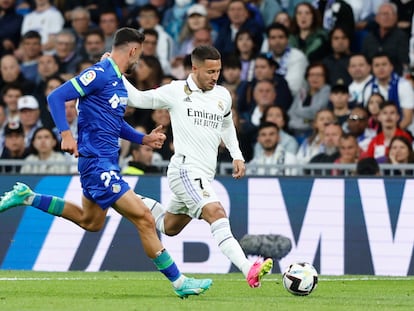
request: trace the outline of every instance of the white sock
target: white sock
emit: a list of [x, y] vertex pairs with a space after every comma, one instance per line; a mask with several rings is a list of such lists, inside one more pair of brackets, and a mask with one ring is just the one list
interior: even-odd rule
[[141, 197], [144, 203], [150, 210], [154, 218], [156, 225], [156, 227], [160, 232], [165, 234], [164, 223], [164, 221], [165, 211], [160, 203], [150, 198], [145, 197]]
[[177, 289], [181, 287], [184, 282], [184, 281], [186, 278], [186, 276], [182, 274], [181, 274], [179, 278], [176, 280], [172, 282], [173, 287]]
[[226, 218], [222, 218], [217, 220], [211, 224], [211, 231], [215, 240], [223, 254], [225, 254], [235, 266], [237, 266], [246, 278], [252, 264], [246, 257], [243, 250], [238, 242], [234, 237], [231, 231], [229, 220]]

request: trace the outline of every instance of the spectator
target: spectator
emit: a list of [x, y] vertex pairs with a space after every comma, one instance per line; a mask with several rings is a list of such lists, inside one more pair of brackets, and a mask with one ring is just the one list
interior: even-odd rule
[[288, 82], [283, 75], [278, 73], [278, 64], [268, 55], [262, 54], [257, 56], [255, 60], [254, 80], [252, 82], [253, 86], [256, 80], [257, 81], [268, 79], [273, 81], [276, 92], [277, 93], [276, 104], [281, 107], [286, 111], [288, 111], [292, 103], [293, 99], [292, 93], [289, 86]]
[[358, 161], [355, 175], [360, 176], [377, 176], [381, 175], [380, 168], [377, 161], [373, 158], [371, 157], [367, 157], [359, 160]]
[[157, 55], [161, 63], [163, 68], [168, 68], [166, 64], [172, 60], [174, 54], [175, 48], [175, 44], [171, 36], [164, 29], [161, 24], [161, 17], [157, 7], [151, 4], [141, 6], [139, 11], [138, 16], [140, 31], [147, 29], [152, 29], [156, 30], [158, 34], [157, 49]]
[[355, 28], [355, 21], [353, 12], [352, 8], [346, 1], [342, 0], [332, 0], [328, 1], [316, 1], [316, 8], [320, 11], [322, 18], [323, 22], [323, 28], [328, 31], [330, 31], [334, 28], [339, 26], [345, 29], [347, 33], [348, 37], [352, 38], [354, 34]]
[[[48, 78], [58, 75], [59, 66], [56, 57], [53, 55], [44, 54], [39, 58], [38, 65], [38, 73], [36, 81], [36, 86], [33, 94], [40, 103], [44, 103], [44, 91], [46, 86], [46, 82]], [[48, 110], [46, 106], [42, 105], [41, 107], [42, 117], [46, 117]]]
[[[285, 29], [290, 29], [291, 27], [292, 21], [290, 15], [286, 12], [282, 11], [273, 16], [275, 17], [274, 18], [273, 22], [276, 23], [284, 25], [287, 28]], [[266, 26], [270, 26], [270, 23], [269, 25]]]
[[[42, 94], [39, 98], [35, 98], [38, 100], [39, 104], [40, 112], [40, 116], [41, 122], [44, 127], [51, 128], [53, 129], [55, 126], [55, 124], [50, 113], [49, 107], [47, 101], [47, 96], [56, 88], [65, 82], [65, 80], [58, 75], [54, 75], [46, 79], [45, 84], [45, 86]], [[59, 140], [60, 140], [60, 136], [57, 136]]]
[[179, 37], [176, 41], [178, 43], [177, 50], [177, 56], [182, 57], [185, 55], [190, 54], [194, 48], [193, 41], [194, 33], [198, 30], [203, 28], [207, 29], [211, 32], [211, 36], [213, 43], [218, 35], [213, 29], [209, 21], [207, 14], [207, 9], [202, 5], [197, 3], [194, 4], [187, 10], [185, 22], [181, 30]]
[[300, 141], [301, 141], [312, 132], [312, 123], [316, 113], [321, 109], [328, 107], [330, 88], [328, 84], [327, 68], [321, 63], [315, 63], [310, 65], [309, 65], [306, 71], [305, 76], [307, 82], [297, 94], [294, 98], [293, 102], [288, 112], [290, 119], [288, 127], [295, 137]]
[[[295, 138], [287, 132], [288, 116], [285, 110], [278, 106], [270, 106], [264, 109], [261, 121], [261, 123], [266, 122], [273, 122], [278, 126], [279, 130], [279, 143], [286, 151], [291, 153], [296, 154], [298, 150], [298, 144]], [[261, 150], [261, 145], [258, 143], [256, 143], [254, 149], [254, 154], [258, 154]]]
[[242, 134], [254, 137], [257, 129], [259, 127], [261, 118], [264, 111], [267, 107], [275, 105], [275, 101], [277, 96], [273, 83], [273, 81], [264, 79], [257, 82], [254, 87], [253, 94], [253, 99], [255, 104], [250, 111], [240, 114], [240, 120], [242, 127]]
[[55, 35], [63, 29], [64, 23], [64, 19], [62, 14], [56, 7], [52, 5], [51, 1], [47, 0], [35, 0], [35, 9], [31, 12], [24, 16], [22, 25], [21, 30], [21, 35], [23, 35], [28, 31], [33, 30], [38, 31], [41, 36], [42, 50], [45, 52], [52, 52], [55, 47]]
[[414, 14], [413, 14], [411, 22], [411, 29], [409, 43], [409, 55], [410, 65], [411, 71], [414, 66]]
[[[25, 145], [25, 138], [23, 128], [20, 123], [7, 123], [5, 127], [4, 132], [5, 139], [3, 151], [0, 158], [3, 160], [7, 159], [14, 160], [22, 160], [27, 156], [29, 152]], [[0, 172], [16, 173], [20, 172], [21, 165], [9, 165], [0, 167]]]
[[160, 173], [160, 169], [152, 164], [153, 153], [153, 149], [147, 145], [143, 145], [135, 143], [131, 143], [130, 149], [130, 153], [132, 156], [132, 160], [128, 162], [128, 166], [127, 166], [122, 170], [122, 174], [127, 175], [141, 175], [151, 173]]
[[371, 67], [369, 62], [367, 58], [364, 54], [353, 54], [349, 60], [348, 71], [352, 81], [349, 86], [350, 102], [354, 105], [364, 105], [365, 100], [364, 95], [365, 89], [373, 77], [371, 73]]
[[333, 113], [330, 109], [326, 108], [321, 108], [316, 114], [312, 122], [312, 130], [311, 135], [301, 140], [298, 151], [296, 154], [297, 159], [299, 164], [306, 164], [316, 155], [323, 152], [324, 130], [326, 125], [335, 122], [335, 117]]
[[23, 16], [17, 13], [16, 12], [16, 0], [0, 0], [0, 13], [1, 17], [0, 22], [0, 56], [11, 53], [17, 49], [19, 45], [21, 36], [21, 27], [23, 20]]
[[330, 105], [332, 105], [332, 109], [338, 123], [343, 127], [345, 127], [347, 123], [346, 122], [351, 112], [349, 104], [349, 97], [348, 86], [341, 84], [337, 84], [332, 87], [329, 95]]
[[366, 30], [374, 20], [376, 11], [377, 12], [380, 5], [386, 1], [384, 0], [366, 0], [362, 1], [358, 0], [345, 0], [352, 8], [353, 13], [355, 22], [355, 27], [357, 31]]
[[106, 11], [102, 12], [99, 16], [99, 27], [102, 31], [104, 35], [105, 39], [105, 51], [111, 51], [113, 42], [114, 35], [116, 31], [119, 27], [119, 20], [117, 15], [116, 12], [111, 10], [112, 11]]
[[23, 35], [19, 55], [14, 54], [19, 57], [20, 65], [20, 69], [25, 78], [29, 80], [34, 83], [36, 83], [37, 71], [39, 57], [42, 55], [41, 40], [40, 34], [36, 31], [29, 31]]
[[289, 43], [291, 47], [297, 48], [305, 54], [310, 63], [317, 61], [321, 61], [326, 55], [328, 45], [327, 42], [328, 40], [326, 31], [322, 27], [320, 13], [310, 3], [302, 2], [296, 6], [294, 15], [291, 26], [291, 33], [289, 37]]
[[23, 95], [23, 91], [21, 87], [18, 83], [9, 83], [2, 88], [1, 93], [1, 102], [5, 105], [6, 109], [6, 113], [7, 119], [10, 124], [15, 124], [20, 122], [20, 118], [18, 109], [17, 104], [19, 98]]
[[359, 146], [362, 152], [366, 152], [369, 144], [375, 135], [376, 137], [377, 131], [369, 127], [369, 113], [366, 108], [358, 106], [352, 109], [350, 114], [346, 122], [346, 132], [350, 134], [356, 138]]
[[67, 29], [64, 29], [56, 35], [55, 55], [59, 65], [59, 73], [67, 80], [73, 77], [76, 73], [77, 67], [79, 63], [83, 58], [82, 56], [76, 53], [76, 38], [72, 31]]
[[280, 24], [272, 24], [267, 29], [267, 33], [269, 48], [264, 51], [278, 63], [277, 73], [283, 76], [288, 83], [292, 96], [296, 96], [300, 89], [303, 83], [303, 78], [305, 74], [306, 68], [308, 65], [308, 61], [305, 55], [299, 50], [293, 47], [290, 47], [288, 43], [289, 32], [287, 28]]
[[339, 157], [339, 153], [340, 139], [343, 134], [343, 130], [341, 125], [337, 122], [333, 122], [325, 125], [322, 131], [323, 131], [322, 152], [313, 157], [310, 161], [310, 163], [332, 163]]
[[[159, 59], [157, 52], [158, 36], [158, 32], [154, 29], [145, 29], [142, 31], [145, 36], [145, 38], [142, 47], [143, 45], [142, 55], [145, 56], [153, 56]], [[166, 62], [161, 64], [163, 66], [162, 69], [164, 73], [170, 73], [171, 71], [171, 66], [170, 62]]]
[[79, 63], [77, 67], [77, 74], [79, 74], [86, 69], [91, 66], [95, 64], [90, 60], [88, 59], [82, 59]]
[[235, 97], [236, 106], [238, 106], [237, 103], [238, 98], [237, 98], [241, 88], [245, 88], [247, 85], [247, 81], [241, 81], [241, 75], [242, 65], [240, 59], [235, 55], [229, 55], [223, 59], [222, 68], [221, 85], [225, 87], [229, 90], [231, 94], [234, 94], [236, 98]]
[[81, 55], [85, 55], [84, 44], [84, 37], [87, 32], [94, 27], [93, 22], [92, 24], [90, 13], [88, 9], [82, 6], [78, 6], [67, 12], [68, 13], [68, 17], [70, 21], [70, 29], [72, 29], [75, 35], [76, 39], [76, 49], [77, 53]]
[[[339, 142], [339, 150], [340, 156], [333, 162], [336, 164], [355, 164], [358, 162], [360, 154], [358, 143], [355, 137], [349, 134], [343, 134]], [[354, 174], [354, 170], [333, 169], [331, 173], [332, 176], [342, 176], [344, 175], [349, 176]]]
[[336, 27], [330, 32], [329, 41], [330, 41], [331, 53], [326, 56], [322, 61], [328, 69], [329, 80], [329, 84], [332, 86], [336, 84], [343, 84], [347, 86], [353, 81], [348, 71], [349, 60], [351, 55], [350, 48], [351, 43], [351, 39], [347, 36], [347, 32], [342, 28]]
[[389, 144], [391, 140], [394, 136], [403, 136], [407, 138], [411, 143], [412, 140], [411, 135], [407, 132], [398, 127], [398, 121], [400, 117], [397, 106], [393, 102], [389, 101], [385, 101], [380, 108], [380, 112], [378, 118], [381, 124], [381, 132], [374, 137], [371, 141], [368, 147], [367, 152], [362, 155], [365, 157], [371, 157], [376, 158], [377, 162], [382, 163], [386, 162], [388, 154], [389, 148]]
[[374, 93], [379, 93], [387, 100], [394, 101], [397, 105], [401, 118], [399, 122], [399, 127], [405, 129], [412, 123], [414, 104], [414, 93], [413, 88], [409, 81], [395, 73], [389, 55], [384, 53], [377, 53], [372, 60], [372, 69], [374, 77], [364, 90], [365, 106], [369, 96]]
[[411, 22], [414, 11], [414, 2], [411, 0], [391, 0], [390, 2], [396, 5], [398, 14], [398, 18], [397, 27], [407, 33], [407, 35], [410, 35], [411, 27]]
[[242, 29], [236, 33], [235, 40], [235, 55], [240, 59], [242, 67], [241, 72], [241, 81], [252, 81], [254, 76], [255, 58], [256, 57], [260, 47], [254, 41], [254, 37], [250, 30]]
[[398, 75], [402, 75], [404, 68], [408, 67], [409, 62], [408, 41], [408, 37], [406, 33], [397, 27], [398, 18], [396, 5], [392, 3], [383, 3], [379, 8], [375, 18], [376, 24], [374, 28], [365, 36], [362, 47], [362, 51], [368, 58], [372, 58], [379, 52], [383, 53], [388, 55], [395, 71]]
[[[309, 163], [333, 163], [340, 155], [339, 151], [340, 139], [343, 134], [342, 126], [336, 122], [326, 124], [323, 130], [323, 139], [321, 147], [321, 152], [317, 154], [310, 159]], [[331, 172], [328, 172], [317, 169], [309, 170], [305, 170], [306, 175], [330, 175]]]
[[38, 163], [35, 165], [29, 163], [22, 166], [20, 173], [23, 174], [66, 174], [70, 171], [66, 163], [66, 158], [62, 153], [58, 151], [59, 149], [57, 140], [52, 130], [44, 127], [38, 127], [35, 131], [31, 140], [29, 154], [25, 159], [25, 161]]
[[390, 141], [388, 158], [387, 159], [387, 163], [395, 164], [397, 168], [390, 170], [385, 170], [383, 175], [408, 175], [413, 176], [414, 172], [412, 169], [407, 170], [398, 168], [398, 165], [403, 164], [414, 164], [414, 154], [412, 144], [410, 140], [403, 136], [394, 136]]
[[259, 10], [260, 14], [262, 17], [264, 24], [265, 27], [267, 27], [275, 21], [276, 16], [283, 13], [284, 14], [284, 18], [288, 17], [290, 19], [289, 15], [286, 13], [285, 9], [285, 3], [288, 1], [283, 1], [261, 0], [255, 0], [250, 2], [252, 4], [256, 6]]
[[[277, 124], [270, 122], [264, 122], [259, 126], [257, 140], [262, 148], [262, 152], [255, 154], [252, 160], [247, 164], [249, 164], [246, 170], [246, 175], [296, 175], [296, 169], [292, 168], [288, 168], [272, 167], [272, 165], [293, 165], [297, 163], [295, 155], [289, 152], [287, 152], [279, 142], [279, 130]], [[268, 165], [271, 167], [263, 167], [263, 165]]]
[[[65, 18], [67, 22], [73, 20], [74, 16], [78, 16], [76, 14], [78, 9], [81, 8], [87, 12], [90, 24], [94, 25], [98, 25], [100, 16], [103, 12], [107, 12], [111, 10], [117, 13], [118, 18], [122, 18], [125, 5], [125, 1], [109, 0], [92, 0], [82, 1], [76, 0], [78, 1], [54, 1], [61, 3], [61, 11], [65, 12]], [[66, 25], [68, 27], [70, 26]]]
[[13, 83], [18, 83], [22, 87], [24, 94], [29, 94], [33, 92], [34, 87], [34, 83], [24, 77], [23, 73], [21, 72], [19, 64], [17, 59], [13, 54], [8, 54], [1, 57], [0, 62], [0, 88], [4, 87], [6, 84]]
[[140, 90], [147, 90], [156, 88], [160, 86], [162, 81], [162, 77], [164, 76], [161, 65], [160, 61], [156, 57], [152, 56], [148, 56], [142, 55], [134, 69], [133, 76], [135, 82], [135, 86]]
[[2, 153], [4, 145], [4, 131], [5, 127], [8, 122], [6, 113], [6, 109], [5, 105], [1, 104], [0, 105], [0, 154]]
[[[191, 45], [195, 48], [202, 45], [213, 45], [212, 34], [210, 27], [204, 27], [194, 31]], [[172, 62], [172, 72], [175, 76], [185, 78], [187, 77], [191, 70], [191, 63], [189, 68], [185, 68], [187, 59], [191, 53], [189, 53], [183, 57], [178, 55]]]
[[258, 46], [262, 46], [263, 37], [262, 33], [264, 28], [264, 24], [259, 24], [254, 18], [252, 11], [249, 10], [248, 4], [241, 0], [231, 0], [229, 3], [226, 11], [228, 19], [221, 27], [214, 45], [219, 50], [222, 55], [225, 55], [233, 53], [235, 49], [235, 36], [238, 31], [246, 29], [252, 33], [255, 42]]
[[380, 110], [381, 105], [383, 104], [385, 100], [383, 96], [381, 94], [377, 93], [373, 93], [368, 99], [367, 108], [369, 114], [368, 125], [369, 128], [374, 130], [377, 133], [379, 133], [381, 129], [380, 126], [381, 126], [378, 117]]
[[[163, 78], [164, 74], [162, 70], [160, 61], [154, 56], [149, 56], [141, 55], [139, 61], [133, 70], [129, 78], [135, 86], [140, 90], [147, 90], [156, 88], [160, 86]], [[131, 108], [132, 107], [128, 109], [133, 109], [133, 117], [131, 121], [133, 122], [132, 126], [140, 125], [146, 128], [150, 128], [152, 110], [148, 109]]]
[[29, 147], [32, 139], [33, 135], [37, 128], [41, 127], [42, 125], [40, 117], [40, 111], [38, 102], [34, 96], [30, 95], [24, 95], [18, 99], [18, 106], [20, 121], [24, 131], [25, 141], [26, 146]]
[[84, 36], [84, 42], [85, 58], [89, 59], [94, 63], [99, 62], [102, 56], [105, 52], [105, 38], [103, 33], [101, 29], [99, 28], [94, 28], [87, 31]]
[[265, 54], [261, 54], [255, 58], [254, 79], [246, 84], [243, 84], [241, 88], [237, 92], [237, 104], [239, 111], [241, 114], [247, 111], [250, 111], [255, 104], [254, 101], [252, 92], [257, 82], [263, 80], [268, 80], [273, 81], [277, 96], [275, 102], [275, 104], [281, 107], [286, 111], [289, 109], [292, 103], [292, 95], [287, 82], [283, 76], [277, 73], [276, 69], [279, 67], [272, 57]]
[[[183, 27], [186, 22], [186, 17], [193, 13], [191, 12], [202, 11], [204, 16], [207, 16], [207, 11], [203, 5], [196, 3], [194, 5], [192, 0], [183, 0], [179, 1], [173, 1], [172, 6], [167, 9], [162, 19], [162, 25], [165, 30], [171, 37], [175, 43], [179, 41], [180, 34]], [[199, 7], [197, 10], [194, 8]]]

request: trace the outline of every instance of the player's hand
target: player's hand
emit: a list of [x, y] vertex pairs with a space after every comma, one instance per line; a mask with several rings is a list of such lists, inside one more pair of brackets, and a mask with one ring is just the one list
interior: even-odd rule
[[160, 149], [166, 139], [166, 135], [163, 133], [162, 129], [162, 125], [159, 125], [159, 126], [151, 131], [150, 134], [144, 136], [142, 143], [143, 145], [147, 145], [154, 149]]
[[111, 56], [111, 53], [110, 52], [106, 52], [101, 56], [100, 61], [102, 61], [107, 58]]
[[245, 170], [246, 170], [244, 161], [242, 160], [233, 160], [233, 175], [232, 173], [233, 178], [237, 179], [242, 178], [245, 174]]
[[77, 143], [72, 134], [70, 130], [65, 131], [61, 132], [62, 139], [61, 143], [61, 147], [62, 151], [67, 152], [75, 156], [76, 158], [79, 157], [78, 149], [77, 147]]

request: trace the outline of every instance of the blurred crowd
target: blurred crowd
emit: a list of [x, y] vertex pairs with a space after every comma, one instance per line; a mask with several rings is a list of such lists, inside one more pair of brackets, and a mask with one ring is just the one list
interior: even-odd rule
[[[249, 166], [247, 173], [251, 175], [295, 175], [308, 173], [291, 167], [312, 163], [358, 164], [361, 174], [377, 174], [380, 163], [399, 164], [414, 163], [413, 141], [414, 127], [414, 47], [413, 0], [198, 0], [106, 0], [100, 1], [0, 0], [0, 158], [40, 161], [41, 165], [0, 166], [0, 172], [19, 171], [26, 174], [59, 174], [76, 173], [76, 160], [59, 151], [60, 137], [49, 112], [46, 97], [55, 88], [100, 60], [104, 52], [111, 50], [113, 35], [122, 26], [138, 28], [146, 35], [139, 63], [126, 76], [140, 91], [156, 88], [176, 79], [185, 79], [191, 71], [190, 54], [194, 47], [201, 45], [214, 45], [222, 54], [222, 71], [218, 83], [229, 90], [233, 99], [233, 115], [242, 151]], [[168, 138], [160, 151], [120, 140], [121, 163], [124, 174], [160, 173], [157, 163], [169, 160], [174, 151], [173, 139], [168, 111], [127, 108], [125, 119], [140, 131], [147, 132], [162, 124]], [[66, 115], [75, 137], [77, 130], [77, 101], [66, 102]], [[232, 161], [223, 144], [219, 151], [219, 163]], [[343, 170], [334, 169], [328, 174], [335, 176], [349, 174]], [[413, 171], [402, 171], [397, 168], [391, 174], [413, 175]], [[64, 167], [54, 164], [60, 161], [74, 164]], [[262, 165], [275, 166], [265, 170]]]

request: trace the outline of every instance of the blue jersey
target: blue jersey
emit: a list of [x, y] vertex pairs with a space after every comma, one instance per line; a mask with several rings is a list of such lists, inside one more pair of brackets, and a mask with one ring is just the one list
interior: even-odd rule
[[99, 157], [110, 158], [117, 157], [119, 153], [119, 140], [124, 114], [126, 107], [128, 94], [121, 77], [123, 77], [118, 67], [110, 57], [86, 69], [78, 76], [71, 79], [70, 81], [79, 94], [78, 137], [78, 150], [81, 155], [85, 157]]

